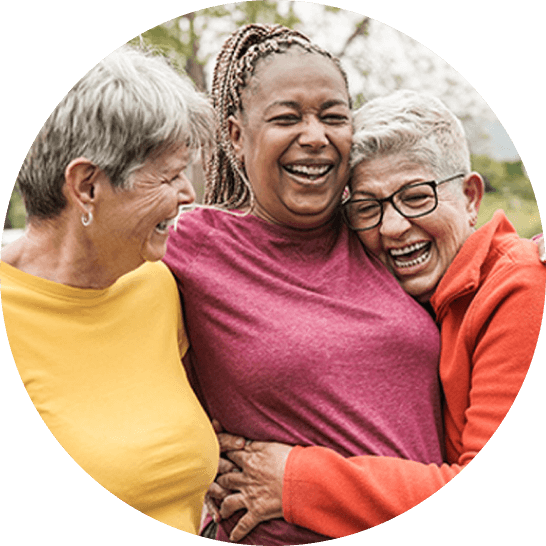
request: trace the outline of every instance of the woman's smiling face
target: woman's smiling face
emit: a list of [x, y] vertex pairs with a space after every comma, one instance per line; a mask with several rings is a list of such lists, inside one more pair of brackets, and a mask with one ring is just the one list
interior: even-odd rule
[[180, 206], [194, 202], [195, 195], [191, 182], [185, 177], [184, 170], [190, 162], [193, 153], [184, 143], [167, 148], [147, 159], [143, 166], [131, 174], [131, 189], [115, 189], [108, 183], [103, 185], [101, 204], [96, 206], [96, 229], [102, 232], [101, 248], [104, 253], [113, 256], [112, 260], [127, 272], [139, 266], [145, 261], [158, 261], [165, 255], [170, 226], [174, 222]]
[[293, 49], [258, 62], [256, 70], [242, 96], [243, 112], [230, 119], [230, 133], [237, 157], [242, 161], [255, 195], [256, 203], [254, 214], [270, 222], [300, 228], [313, 228], [326, 223], [334, 213], [348, 178], [352, 131], [352, 121], [348, 95], [343, 77], [334, 63], [326, 57]]
[[[428, 301], [461, 247], [472, 232], [483, 190], [481, 177], [474, 172], [464, 178], [462, 191], [456, 187], [457, 181], [449, 182], [438, 187], [438, 208], [429, 214], [418, 218], [408, 219], [399, 214], [390, 203], [384, 203], [384, 216], [381, 224], [371, 230], [357, 232], [365, 246], [383, 262], [396, 277], [405, 291], [422, 302]], [[362, 162], [355, 167], [351, 183], [352, 199], [373, 198], [385, 198], [406, 185], [434, 180], [435, 176], [430, 169], [411, 161], [403, 153], [380, 157]]]

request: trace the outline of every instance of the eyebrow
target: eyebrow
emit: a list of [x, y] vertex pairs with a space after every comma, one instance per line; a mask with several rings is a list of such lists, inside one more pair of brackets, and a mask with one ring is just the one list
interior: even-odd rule
[[356, 196], [362, 196], [362, 198], [368, 198], [377, 199], [376, 195], [372, 193], [358, 190], [360, 191], [351, 192], [351, 198], [353, 198]]
[[[362, 198], [380, 199], [373, 193], [369, 191], [361, 190], [356, 190], [355, 192], [351, 191], [351, 197], [353, 198], [356, 196], [362, 196]], [[434, 180], [413, 180], [415, 181], [408, 182], [400, 186], [395, 192], [405, 188], [412, 185], [423, 184], [433, 181]]]
[[[277, 100], [268, 105], [263, 113], [267, 114], [268, 112], [276, 107], [285, 107], [289, 108], [298, 109], [301, 107], [301, 103], [294, 101], [289, 101]], [[320, 105], [320, 110], [322, 111], [332, 107], [340, 105], [345, 106], [348, 108], [349, 106], [348, 102], [340, 99], [334, 99], [326, 101]]]

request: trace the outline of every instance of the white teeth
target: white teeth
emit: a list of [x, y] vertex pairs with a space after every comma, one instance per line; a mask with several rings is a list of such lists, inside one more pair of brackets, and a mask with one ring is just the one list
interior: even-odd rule
[[290, 165], [285, 167], [288, 171], [297, 174], [302, 174], [308, 176], [315, 177], [319, 177], [324, 175], [330, 170], [331, 166], [329, 165], [316, 166], [306, 165]]
[[422, 241], [399, 248], [389, 250], [389, 252], [394, 261], [395, 266], [399, 268], [409, 268], [420, 264], [428, 260], [430, 256], [430, 248], [412, 260], [400, 259], [403, 256], [409, 257], [410, 254], [425, 249], [431, 243], [428, 241]]
[[419, 242], [402, 248], [396, 249], [390, 249], [390, 253], [393, 257], [395, 256], [399, 256], [413, 252], [417, 250], [419, 250], [427, 246], [428, 242]]
[[[425, 242], [417, 243], [400, 248], [391, 248], [389, 251], [390, 255], [394, 258], [394, 265], [399, 268], [412, 267], [426, 262], [430, 257], [432, 246], [429, 240]], [[427, 249], [412, 260], [408, 260], [409, 254], [425, 249]], [[406, 258], [401, 259], [402, 255]]]
[[170, 219], [163, 220], [163, 221], [158, 224], [157, 223], [156, 230], [157, 230], [162, 232], [167, 230], [174, 222], [174, 218], [170, 218]]
[[395, 259], [394, 262], [397, 268], [403, 268], [412, 267], [418, 265], [426, 261], [430, 256], [430, 249], [423, 254], [419, 256], [413, 260], [409, 261], [400, 261]]

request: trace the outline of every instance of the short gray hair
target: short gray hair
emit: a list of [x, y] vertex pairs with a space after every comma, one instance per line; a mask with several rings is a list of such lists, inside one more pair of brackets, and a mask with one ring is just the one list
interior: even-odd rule
[[214, 116], [209, 100], [197, 90], [187, 76], [176, 71], [165, 58], [146, 51], [125, 45], [101, 61], [72, 88], [55, 109], [39, 132], [18, 174], [17, 184], [23, 196], [29, 218], [51, 218], [57, 216], [67, 204], [62, 191], [66, 166], [74, 159], [83, 156], [105, 172], [114, 187], [130, 188], [130, 174], [141, 167], [152, 153], [176, 144], [185, 143], [191, 150], [206, 149], [212, 144], [214, 132]]
[[435, 96], [402, 89], [384, 97], [373, 99], [357, 110], [354, 117], [354, 133], [351, 157], [351, 166], [355, 167], [361, 162], [388, 155], [401, 153], [422, 166], [431, 168], [435, 177], [440, 178], [460, 173], [468, 174], [471, 170], [469, 149], [463, 126], [458, 118]]

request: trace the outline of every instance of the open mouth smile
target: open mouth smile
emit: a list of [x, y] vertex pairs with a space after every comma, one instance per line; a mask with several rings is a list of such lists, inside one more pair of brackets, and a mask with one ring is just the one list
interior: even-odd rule
[[160, 233], [164, 234], [168, 233], [168, 230], [170, 226], [174, 225], [176, 219], [176, 215], [175, 217], [169, 218], [164, 220], [156, 225], [155, 230]]
[[422, 241], [399, 248], [393, 248], [388, 250], [389, 255], [397, 269], [404, 269], [414, 267], [423, 264], [430, 258], [431, 252], [431, 241]]
[[292, 164], [283, 166], [283, 169], [289, 173], [306, 182], [314, 182], [324, 177], [334, 168], [332, 164], [324, 165], [308, 165]]

